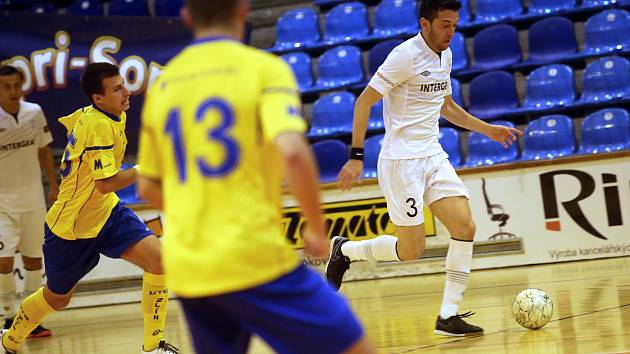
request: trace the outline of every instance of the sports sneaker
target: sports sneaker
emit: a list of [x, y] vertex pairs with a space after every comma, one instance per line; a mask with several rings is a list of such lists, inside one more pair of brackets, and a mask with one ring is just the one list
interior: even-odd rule
[[331, 241], [330, 254], [326, 269], [326, 277], [328, 281], [335, 290], [338, 290], [342, 284], [343, 276], [350, 266], [351, 262], [349, 258], [343, 255], [341, 247], [344, 243], [349, 241], [348, 239], [340, 236], [334, 236]]
[[459, 337], [464, 336], [468, 336], [483, 335], [483, 329], [477, 326], [471, 325], [466, 322], [461, 318], [466, 318], [475, 314], [469, 311], [463, 314], [458, 314], [450, 317], [446, 319], [442, 319], [439, 315], [436, 322], [436, 326], [435, 333], [440, 335], [449, 336], [455, 336]]
[[180, 350], [174, 346], [162, 340], [157, 348], [151, 351], [144, 351], [144, 349], [142, 346], [141, 354], [179, 354]]
[[8, 331], [7, 329], [4, 329], [0, 330], [0, 354], [16, 354], [16, 352], [6, 349], [2, 343], [2, 338]]
[[[41, 325], [39, 325], [29, 334], [28, 338], [30, 339], [35, 338], [39, 338], [48, 337], [52, 335], [52, 331], [46, 328]], [[4, 325], [4, 329], [6, 330], [10, 329], [13, 321], [13, 318], [7, 318], [5, 321]]]

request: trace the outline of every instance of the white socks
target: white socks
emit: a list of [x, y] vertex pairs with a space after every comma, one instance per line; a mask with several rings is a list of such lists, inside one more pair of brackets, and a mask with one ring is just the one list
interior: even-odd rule
[[35, 292], [42, 287], [43, 281], [43, 269], [31, 270], [26, 270], [25, 268], [24, 288], [21, 294], [21, 299], [23, 299]]
[[461, 302], [468, 283], [469, 275], [471, 270], [473, 246], [473, 241], [462, 241], [451, 239], [445, 265], [446, 271], [446, 280], [443, 300], [440, 312], [440, 318], [446, 319], [457, 314]]
[[13, 272], [6, 274], [0, 274], [0, 317], [9, 318], [15, 316], [16, 312], [16, 283], [14, 277]]
[[341, 248], [342, 253], [352, 261], [368, 260], [373, 261], [400, 261], [396, 249], [397, 238], [389, 235], [382, 235], [370, 240], [358, 241], [349, 241], [344, 243]]

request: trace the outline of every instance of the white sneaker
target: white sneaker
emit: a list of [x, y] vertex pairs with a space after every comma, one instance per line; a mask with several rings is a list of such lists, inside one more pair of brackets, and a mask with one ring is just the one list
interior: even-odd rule
[[[172, 345], [162, 340], [159, 344], [157, 348], [151, 351], [144, 351], [144, 347], [141, 347], [141, 354], [178, 354], [180, 353], [179, 349]], [[12, 354], [12, 352], [10, 352], [6, 354]], [[5, 354], [1, 352], [0, 352], [0, 354]]]
[[6, 329], [2, 329], [1, 331], [0, 329], [0, 354], [16, 354], [16, 352], [6, 349], [2, 343], [2, 337], [10, 330]]

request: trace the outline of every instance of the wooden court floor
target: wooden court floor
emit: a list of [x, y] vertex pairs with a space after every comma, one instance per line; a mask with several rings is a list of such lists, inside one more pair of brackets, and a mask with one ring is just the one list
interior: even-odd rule
[[[359, 315], [379, 353], [395, 354], [412, 353], [595, 353], [630, 352], [630, 257], [473, 272], [461, 311], [477, 311], [471, 321], [485, 328], [486, 334], [481, 337], [466, 339], [445, 338], [433, 334], [435, 317], [440, 305], [444, 275], [419, 276], [382, 280], [347, 283], [341, 288]], [[53, 338], [30, 340], [20, 354], [117, 354], [138, 353], [142, 334], [142, 321], [138, 303], [67, 311], [53, 315], [45, 322], [54, 332]], [[510, 306], [513, 295], [525, 287], [536, 287], [547, 291], [554, 301], [555, 309], [553, 320], [541, 330], [531, 331], [520, 327], [511, 319]], [[168, 314], [167, 338], [181, 348], [183, 353], [192, 353], [184, 319], [174, 300]], [[249, 352], [260, 354], [273, 352], [256, 340]]]

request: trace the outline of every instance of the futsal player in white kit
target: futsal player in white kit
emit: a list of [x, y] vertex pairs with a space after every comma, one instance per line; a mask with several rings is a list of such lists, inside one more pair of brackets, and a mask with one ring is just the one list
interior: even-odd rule
[[467, 189], [456, 173], [438, 140], [438, 120], [441, 115], [455, 125], [484, 134], [507, 147], [523, 134], [517, 129], [488, 124], [469, 114], [453, 101], [450, 80], [452, 54], [449, 46], [459, 19], [460, 0], [422, 0], [420, 12], [421, 32], [397, 47], [392, 51], [356, 101], [350, 159], [340, 172], [338, 180], [341, 190], [348, 190], [361, 177], [363, 168], [363, 149], [369, 113], [372, 106], [382, 98], [384, 102], [385, 135], [378, 163], [378, 181], [386, 200], [390, 219], [397, 226], [394, 235], [382, 235], [370, 240], [354, 241], [338, 236], [332, 239], [330, 259], [326, 270], [327, 279], [337, 290], [341, 285], [343, 276], [353, 261], [405, 261], [418, 259], [424, 250], [425, 240], [423, 206], [428, 205], [432, 212], [450, 232], [451, 239], [446, 260], [446, 280], [443, 301], [436, 323], [435, 333], [443, 335], [454, 336], [478, 335], [483, 333], [483, 329], [465, 322], [463, 318], [469, 317], [472, 313], [458, 314], [459, 307], [466, 289], [471, 268], [475, 224], [472, 219], [468, 201], [469, 195]]

